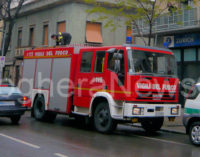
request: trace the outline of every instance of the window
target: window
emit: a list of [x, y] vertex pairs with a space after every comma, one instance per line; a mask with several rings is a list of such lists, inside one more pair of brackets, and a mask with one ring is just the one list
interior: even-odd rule
[[126, 43], [129, 44], [133, 44], [134, 43], [134, 39], [133, 41], [134, 37], [132, 35], [132, 31], [131, 27], [127, 27], [126, 34]]
[[184, 61], [196, 61], [196, 49], [195, 48], [192, 48], [188, 49], [184, 49]]
[[57, 32], [66, 32], [66, 22], [64, 21], [62, 22], [58, 22], [57, 25]]
[[114, 61], [113, 54], [115, 53], [109, 53], [108, 58], [108, 64], [107, 69], [110, 69], [108, 70], [114, 71], [115, 59]]
[[29, 39], [29, 46], [33, 46], [34, 44], [34, 27], [31, 27], [30, 29], [29, 36], [30, 34]]
[[22, 46], [22, 29], [19, 29], [18, 32], [18, 37], [17, 44], [18, 48]]
[[84, 72], [91, 72], [91, 67], [92, 63], [93, 53], [89, 52], [83, 52], [82, 55], [81, 66], [81, 70], [79, 71]]
[[104, 65], [105, 55], [105, 51], [98, 51], [100, 52], [96, 52], [95, 65], [94, 72], [98, 73], [102, 73], [103, 71]]
[[200, 48], [198, 48], [198, 61], [200, 61]]
[[174, 49], [176, 50], [172, 50], [177, 61], [178, 62], [182, 61], [181, 60], [181, 50], [179, 49]]
[[43, 45], [48, 45], [48, 25], [44, 25], [43, 30]]
[[101, 23], [99, 23], [87, 22], [86, 25], [86, 42], [93, 43], [103, 43], [101, 28]]

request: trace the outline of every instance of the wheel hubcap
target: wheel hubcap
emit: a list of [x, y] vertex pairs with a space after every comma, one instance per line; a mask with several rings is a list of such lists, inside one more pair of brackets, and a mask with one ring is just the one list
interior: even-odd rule
[[106, 123], [107, 125], [109, 118], [108, 120], [109, 115], [108, 117], [108, 111], [106, 109], [102, 109], [99, 113], [98, 116], [99, 122], [102, 126], [106, 126]]
[[192, 140], [196, 143], [200, 143], [200, 126], [194, 126], [191, 133]]

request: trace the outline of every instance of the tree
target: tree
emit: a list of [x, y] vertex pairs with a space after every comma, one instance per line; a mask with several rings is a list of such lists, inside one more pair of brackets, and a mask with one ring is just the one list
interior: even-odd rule
[[[5, 41], [3, 47], [4, 47], [3, 52], [4, 56], [5, 55], [7, 54], [11, 39], [12, 35], [12, 31], [15, 23], [16, 18], [17, 19], [21, 9], [23, 5], [26, 0], [1, 0], [0, 3], [0, 20], [1, 18], [4, 22], [4, 27], [5, 35]], [[7, 26], [8, 24], [8, 28]]]
[[[92, 9], [88, 9], [87, 12], [90, 14], [98, 13], [99, 14], [99, 18], [95, 20], [103, 20], [106, 22], [105, 26], [108, 27], [112, 27], [115, 29], [116, 24], [114, 24], [114, 19], [117, 17], [122, 17], [126, 20], [125, 21], [124, 25], [136, 28], [137, 32], [138, 32], [138, 36], [140, 36], [145, 44], [150, 46], [152, 38], [153, 30], [153, 26], [157, 18], [158, 18], [163, 15], [161, 14], [167, 13], [171, 14], [176, 11], [181, 11], [177, 8], [178, 4], [180, 4], [180, 0], [115, 0], [111, 3], [105, 2], [101, 2], [97, 0], [85, 0], [86, 3], [89, 3], [93, 5]], [[140, 26], [139, 21], [148, 26], [148, 42], [147, 44], [144, 38], [142, 30]]]

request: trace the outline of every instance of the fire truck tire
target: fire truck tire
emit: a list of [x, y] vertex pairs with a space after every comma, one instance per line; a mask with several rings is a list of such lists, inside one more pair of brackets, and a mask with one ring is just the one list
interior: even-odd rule
[[161, 126], [162, 127], [164, 120], [164, 118], [163, 117], [160, 117], [156, 118], [144, 118], [141, 122], [141, 124], [143, 128], [146, 132], [151, 132], [149, 133], [155, 132], [159, 130], [160, 130]]
[[34, 102], [33, 110], [35, 119], [40, 121], [44, 121], [46, 118], [47, 111], [46, 113], [45, 108], [45, 104], [44, 97], [42, 96], [37, 96]]
[[117, 122], [113, 119], [112, 118], [110, 114], [110, 110], [107, 102], [101, 102], [103, 103], [99, 103], [96, 108], [94, 112], [93, 121], [95, 129], [99, 132], [109, 134], [107, 133], [111, 133], [114, 129], [115, 130], [117, 126]]

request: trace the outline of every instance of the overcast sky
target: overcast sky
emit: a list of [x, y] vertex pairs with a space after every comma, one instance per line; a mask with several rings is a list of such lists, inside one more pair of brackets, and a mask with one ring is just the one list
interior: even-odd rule
[[[17, 6], [19, 1], [20, 0], [13, 0], [12, 7], [12, 8]], [[24, 4], [30, 3], [31, 2], [35, 0], [25, 0]]]

